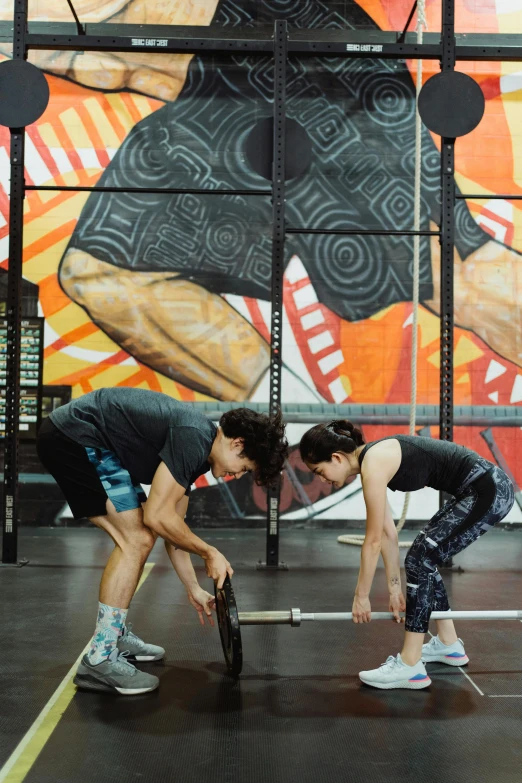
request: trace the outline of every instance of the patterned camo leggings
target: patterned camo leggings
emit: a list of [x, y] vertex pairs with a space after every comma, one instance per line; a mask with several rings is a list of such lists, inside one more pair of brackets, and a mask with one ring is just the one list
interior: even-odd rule
[[450, 608], [445, 588], [437, 566], [448, 561], [504, 518], [513, 506], [514, 492], [512, 482], [501, 469], [480, 458], [459, 488], [455, 497], [444, 505], [417, 536], [406, 556], [405, 563], [407, 590], [406, 631], [427, 633], [431, 611], [448, 611]]

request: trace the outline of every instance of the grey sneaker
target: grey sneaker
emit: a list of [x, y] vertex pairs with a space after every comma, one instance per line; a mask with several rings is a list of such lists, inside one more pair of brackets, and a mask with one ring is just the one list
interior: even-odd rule
[[87, 690], [116, 693], [123, 695], [134, 695], [154, 691], [159, 686], [159, 679], [155, 676], [141, 671], [128, 661], [126, 655], [115, 649], [106, 661], [96, 665], [90, 664], [87, 654], [82, 658], [73, 682], [78, 687]]
[[124, 633], [119, 639], [117, 645], [119, 652], [127, 652], [130, 660], [143, 662], [150, 661], [155, 661], [163, 659], [165, 655], [165, 651], [162, 647], [145, 642], [132, 632], [132, 624], [125, 625]]
[[451, 645], [446, 645], [440, 640], [438, 636], [434, 636], [429, 642], [423, 645], [422, 650], [422, 660], [426, 663], [438, 662], [453, 666], [462, 666], [469, 663], [469, 659], [465, 651], [462, 640], [459, 639]]

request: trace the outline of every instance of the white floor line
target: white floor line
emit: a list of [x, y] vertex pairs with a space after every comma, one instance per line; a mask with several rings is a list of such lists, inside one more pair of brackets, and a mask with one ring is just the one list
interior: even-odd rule
[[474, 682], [468, 674], [464, 671], [462, 667], [458, 667], [459, 670], [469, 681], [481, 696], [485, 696], [485, 695], [481, 690]]
[[[481, 690], [475, 683], [468, 674], [464, 671], [462, 667], [457, 667], [460, 672], [464, 675], [477, 691], [483, 698], [485, 695]], [[433, 634], [429, 631], [428, 630], [429, 635], [433, 638]]]

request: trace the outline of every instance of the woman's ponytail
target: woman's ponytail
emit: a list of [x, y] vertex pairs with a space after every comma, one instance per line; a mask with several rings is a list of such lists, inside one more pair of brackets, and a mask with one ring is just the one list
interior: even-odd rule
[[309, 464], [317, 464], [324, 461], [330, 461], [334, 452], [352, 453], [357, 448], [365, 443], [362, 432], [351, 422], [347, 420], [334, 420], [330, 422], [317, 425], [306, 432], [300, 442], [300, 452], [302, 460]]
[[328, 426], [332, 428], [335, 433], [339, 435], [345, 436], [355, 441], [357, 447], [365, 443], [362, 432], [351, 422], [347, 420], [333, 420]]

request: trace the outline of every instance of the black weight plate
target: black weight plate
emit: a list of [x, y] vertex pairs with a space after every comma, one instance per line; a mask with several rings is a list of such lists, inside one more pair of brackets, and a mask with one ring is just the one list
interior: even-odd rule
[[222, 589], [218, 590], [215, 583], [216, 611], [221, 642], [225, 659], [229, 673], [235, 677], [239, 676], [242, 670], [242, 644], [238, 613], [233, 590], [229, 577], [227, 576]]
[[44, 113], [49, 101], [49, 86], [43, 73], [35, 66], [23, 60], [11, 60], [0, 63], [0, 124], [12, 128], [21, 128], [33, 123]]
[[[259, 120], [249, 133], [246, 139], [244, 148], [247, 161], [256, 173], [268, 180], [272, 180], [273, 150], [273, 117], [269, 117]], [[302, 175], [308, 170], [312, 159], [312, 145], [311, 140], [303, 126], [293, 118], [287, 118], [285, 130], [286, 145], [285, 160], [285, 181], [290, 180]]]
[[427, 80], [419, 94], [418, 105], [419, 113], [424, 124], [433, 132], [447, 138], [455, 138], [468, 134], [479, 124], [483, 116], [485, 108], [485, 98], [480, 86], [468, 75], [455, 71], [447, 71], [435, 75]]

